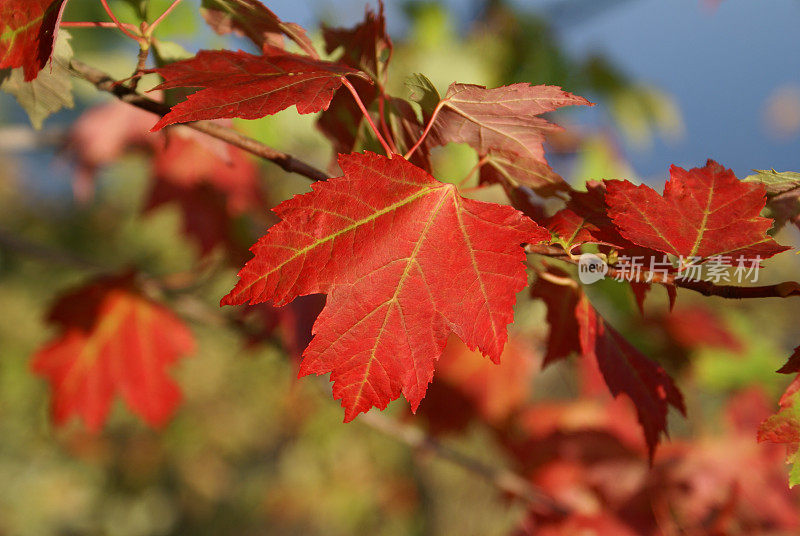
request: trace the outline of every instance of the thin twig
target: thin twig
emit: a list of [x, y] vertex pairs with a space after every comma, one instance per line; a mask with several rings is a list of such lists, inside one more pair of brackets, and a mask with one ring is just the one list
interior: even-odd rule
[[[622, 270], [609, 266], [606, 276], [610, 278], [619, 278], [626, 281], [645, 283], [653, 283], [687, 289], [704, 295], [732, 299], [767, 298], [784, 298], [796, 296], [800, 296], [800, 283], [793, 281], [789, 281], [768, 285], [746, 287], [730, 285], [719, 285], [709, 281], [698, 281], [681, 278], [674, 274], [665, 274], [656, 272], [642, 271], [638, 273], [632, 273], [627, 270]], [[572, 264], [577, 265], [579, 261], [565, 253], [561, 248], [542, 245], [528, 245], [525, 249], [529, 252], [560, 260]]]
[[[226, 142], [250, 153], [274, 163], [286, 171], [299, 174], [315, 181], [322, 181], [329, 178], [328, 174], [292, 156], [267, 146], [232, 129], [210, 121], [199, 121], [182, 124], [187, 127], [199, 131]], [[106, 73], [76, 60], [72, 60], [69, 65], [75, 73], [94, 85], [98, 89], [112, 94], [122, 101], [152, 113], [163, 116], [170, 112], [170, 108], [165, 104], [158, 102], [138, 93], [134, 90], [118, 83]]]
[[359, 422], [400, 441], [412, 448], [432, 453], [438, 457], [454, 464], [483, 479], [502, 492], [525, 501], [529, 507], [541, 513], [565, 515], [569, 513], [569, 508], [561, 504], [524, 478], [506, 469], [493, 467], [444, 445], [415, 426], [404, 424], [373, 411], [360, 416], [355, 422]]

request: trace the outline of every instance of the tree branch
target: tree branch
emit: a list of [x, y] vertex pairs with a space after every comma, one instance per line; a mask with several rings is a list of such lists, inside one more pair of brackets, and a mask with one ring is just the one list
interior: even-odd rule
[[[697, 292], [705, 296], [712, 296], [730, 299], [768, 298], [774, 297], [781, 298], [800, 296], [800, 282], [790, 281], [769, 285], [745, 287], [730, 285], [718, 285], [709, 281], [696, 281], [679, 278], [674, 274], [651, 273], [643, 270], [635, 275], [627, 271], [623, 271], [610, 266], [606, 275], [610, 278], [620, 277], [627, 281], [643, 283], [655, 283], [667, 286], [673, 286]], [[529, 253], [534, 253], [576, 265], [578, 261], [557, 247], [540, 245], [528, 245], [526, 249]]]
[[[292, 156], [265, 145], [230, 128], [208, 121], [198, 121], [182, 124], [185, 126], [226, 142], [243, 150], [274, 163], [286, 171], [299, 174], [315, 181], [323, 181], [329, 178], [328, 174]], [[133, 89], [117, 83], [110, 75], [95, 68], [76, 60], [71, 60], [70, 67], [74, 73], [92, 84], [99, 90], [110, 93], [122, 101], [131, 105], [160, 116], [166, 115], [171, 110], [168, 106], [138, 93]]]

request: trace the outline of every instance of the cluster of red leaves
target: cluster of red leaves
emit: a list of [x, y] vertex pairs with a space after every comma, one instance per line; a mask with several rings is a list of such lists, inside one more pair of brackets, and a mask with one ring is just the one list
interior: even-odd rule
[[[531, 400], [531, 383], [539, 360], [531, 351], [530, 340], [511, 339], [498, 367], [458, 344], [450, 345], [440, 360], [440, 370], [417, 414], [435, 435], [454, 434], [479, 421], [485, 424], [514, 469], [557, 503], [558, 512], [534, 504], [514, 534], [518, 536], [546, 534], [559, 535], [587, 534], [608, 535], [714, 534], [718, 535], [792, 533], [800, 528], [800, 494], [785, 487], [780, 446], [761, 447], [753, 441], [752, 432], [769, 413], [767, 398], [759, 391], [745, 391], [734, 396], [727, 404], [719, 430], [691, 441], [674, 440], [649, 459], [647, 443], [633, 430], [634, 410], [627, 404], [609, 398], [602, 387], [604, 378], [596, 360], [582, 358], [578, 364], [581, 381], [580, 396], [572, 401], [545, 402]], [[695, 343], [716, 347], [720, 332], [731, 337], [720, 320], [712, 315], [704, 317], [721, 331], [700, 341], [701, 329], [695, 332]]]
[[[618, 252], [650, 262], [667, 254], [680, 259], [672, 274], [718, 256], [730, 263], [739, 256], [766, 259], [787, 249], [767, 234], [773, 220], [761, 216], [770, 192], [760, 181], [743, 182], [714, 161], [690, 171], [673, 166], [662, 196], [648, 186], [617, 180], [589, 183], [586, 191], [575, 191], [548, 166], [544, 150], [545, 137], [560, 129], [540, 116], [568, 105], [591, 105], [587, 100], [556, 87], [515, 84], [494, 89], [454, 82], [443, 97], [421, 74], [415, 81], [417, 104], [385, 93], [385, 75], [393, 48], [385, 27], [383, 6], [352, 29], [323, 29], [326, 52], [343, 51], [334, 61], [322, 60], [302, 27], [286, 23], [256, 0], [205, 0], [204, 16], [217, 33], [237, 32], [251, 40], [259, 52], [201, 51], [194, 57], [152, 70], [165, 80], [157, 89], [198, 88], [156, 123], [152, 131], [183, 122], [232, 118], [257, 119], [294, 106], [300, 114], [321, 112], [318, 125], [337, 150], [342, 176], [312, 185], [312, 191], [282, 203], [273, 210], [280, 220], [251, 248], [253, 256], [239, 272], [239, 281], [221, 305], [254, 305], [268, 327], [274, 324], [273, 308], [309, 294], [328, 295], [321, 314], [298, 314], [302, 326], [317, 317], [300, 365], [300, 375], [330, 373], [334, 397], [341, 400], [347, 422], [372, 407], [382, 408], [402, 394], [416, 411], [438, 366], [442, 376], [460, 385], [482, 419], [494, 425], [511, 420], [520, 393], [506, 386], [528, 376], [529, 362], [518, 362], [507, 376], [474, 372], [481, 369], [463, 348], [455, 366], [450, 358], [439, 360], [452, 333], [497, 364], [505, 346], [517, 293], [527, 285], [525, 249], [568, 261], [586, 245], [594, 245], [613, 262]], [[203, 254], [223, 243], [233, 264], [242, 264], [231, 224], [236, 216], [257, 213], [263, 204], [255, 167], [239, 150], [222, 149], [172, 128], [168, 140], [142, 134], [139, 114], [126, 123], [137, 128], [108, 126], [108, 118], [131, 113], [122, 110], [86, 116], [74, 130], [83, 190], [94, 170], [136, 145], [153, 158], [153, 180], [146, 211], [171, 202], [182, 208], [186, 233], [196, 239]], [[159, 306], [100, 284], [58, 306], [51, 320], [64, 326], [64, 337], [40, 353], [35, 366], [54, 379], [58, 420], [76, 411], [94, 428], [103, 422], [114, 387], [150, 422], [160, 423], [174, 406], [175, 394], [147, 358], [144, 340], [131, 341], [120, 355], [112, 353], [117, 340], [142, 336], [136, 314], [168, 316]], [[625, 394], [633, 403], [649, 459], [666, 428], [669, 405], [685, 413], [681, 392], [662, 367], [641, 353], [602, 317], [567, 271], [543, 263], [530, 295], [547, 303], [550, 331], [544, 366], [577, 353], [614, 396]], [[26, 11], [12, 1], [0, 3], [2, 67], [23, 68], [31, 80], [49, 59], [62, 2], [36, 2]], [[481, 183], [500, 183], [514, 207], [463, 198], [455, 187], [432, 177], [429, 149], [450, 143], [466, 143], [478, 153]], [[589, 526], [640, 528], [623, 511], [643, 488], [637, 488], [622, 500], [618, 491], [605, 490], [599, 499], [617, 516], [593, 519], [588, 513], [548, 527], [554, 535]], [[782, 412], [762, 426], [761, 439], [793, 444], [798, 443], [795, 383], [782, 400]], [[581, 480], [594, 473], [595, 461], [581, 460], [579, 472], [566, 461], [563, 471], [551, 463], [535, 478], [559, 480], [570, 474]], [[529, 193], [566, 199], [565, 207], [549, 217], [529, 197]], [[98, 304], [77, 328], [58, 311], [79, 308], [82, 301]], [[173, 326], [178, 341], [159, 360], [168, 363], [188, 348], [184, 328]], [[702, 518], [706, 529], [727, 524], [733, 502]], [[646, 279], [630, 281], [640, 310], [652, 282]], [[609, 422], [608, 440], [631, 443], [630, 435]], [[148, 331], [149, 343], [166, 336], [160, 329], [175, 322], [168, 320]], [[673, 323], [674, 339], [693, 344], [679, 323]], [[387, 150], [387, 156], [356, 150], [374, 147], [377, 139]], [[615, 456], [586, 452], [587, 459], [607, 463]], [[797, 353], [781, 372], [799, 372]], [[289, 336], [300, 346], [308, 340], [300, 329]], [[547, 438], [538, 427], [523, 443]], [[676, 287], [666, 282], [671, 304], [676, 300]], [[554, 430], [569, 407], [552, 416]], [[661, 511], [652, 511], [654, 525], [662, 524]], [[158, 398], [145, 408], [143, 396]], [[287, 38], [301, 50], [292, 53]], [[734, 345], [718, 333], [722, 345]]]

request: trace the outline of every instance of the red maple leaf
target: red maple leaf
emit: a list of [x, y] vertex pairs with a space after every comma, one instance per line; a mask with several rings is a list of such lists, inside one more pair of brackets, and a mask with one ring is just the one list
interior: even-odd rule
[[577, 214], [568, 208], [564, 208], [549, 218], [545, 221], [545, 225], [552, 234], [553, 238], [552, 243], [560, 245], [566, 252], [572, 254], [576, 248], [588, 243], [606, 244], [612, 246], [616, 246], [613, 244], [609, 244], [596, 237], [601, 230], [585, 218]]
[[577, 284], [564, 271], [554, 267], [547, 266], [545, 271], [541, 272], [531, 290], [532, 297], [543, 299], [547, 306], [547, 319], [550, 331], [544, 366], [577, 352], [597, 363], [603, 381], [614, 396], [625, 394], [633, 401], [651, 457], [661, 433], [666, 430], [666, 417], [669, 404], [685, 413], [682, 396], [662, 367], [642, 354], [599, 316]]
[[39, 72], [45, 67], [51, 56], [58, 26], [66, 0], [5, 0], [0, 5], [0, 69], [23, 67], [25, 81], [30, 81], [36, 78]]
[[181, 398], [179, 388], [167, 374], [167, 368], [184, 356], [194, 351], [194, 339], [186, 325], [167, 309], [138, 293], [133, 283], [133, 275], [101, 278], [62, 297], [51, 310], [48, 321], [60, 327], [60, 334], [37, 352], [32, 363], [34, 372], [48, 379], [53, 389], [52, 411], [55, 424], [61, 424], [74, 415], [80, 416], [89, 430], [98, 430], [105, 422], [115, 393], [119, 393], [133, 411], [153, 426], [161, 426], [170, 418]]
[[[338, 61], [343, 64], [368, 73], [373, 80], [382, 80], [383, 70], [388, 63], [393, 46], [386, 30], [383, 2], [379, 6], [379, 13], [375, 14], [368, 5], [364, 20], [352, 28], [335, 28], [323, 27], [323, 35], [327, 53], [331, 54], [341, 47], [342, 53]], [[370, 136], [371, 132], [365, 122], [363, 113], [347, 88], [340, 88], [334, 96], [329, 108], [320, 114], [317, 126], [333, 145], [334, 154], [354, 152], [366, 135]], [[378, 96], [378, 88], [369, 80], [354, 78], [351, 82], [359, 95], [364, 106], [369, 108]]]
[[542, 299], [547, 307], [546, 319], [551, 331], [548, 336], [547, 349], [543, 363], [543, 368], [574, 353], [580, 353], [580, 345], [578, 335], [579, 327], [575, 316], [575, 312], [580, 295], [576, 286], [570, 286], [559, 284], [553, 281], [566, 281], [573, 282], [566, 272], [556, 267], [548, 266], [545, 272], [539, 276], [531, 287], [531, 297]]
[[582, 294], [575, 312], [580, 329], [580, 344], [584, 357], [596, 360], [605, 382], [614, 397], [625, 393], [634, 403], [639, 421], [644, 431], [645, 439], [652, 459], [660, 434], [666, 431], [668, 406], [671, 405], [685, 415], [685, 409], [682, 395], [666, 372], [658, 365], [642, 354], [599, 316], [586, 297]]
[[383, 1], [379, 0], [379, 10], [377, 15], [368, 4], [364, 20], [352, 28], [334, 28], [323, 26], [322, 32], [327, 53], [331, 54], [339, 48], [343, 48], [343, 54], [339, 61], [354, 68], [364, 71], [379, 79], [381, 73], [381, 66], [388, 62], [393, 49], [392, 41], [386, 31]]
[[[347, 88], [340, 88], [335, 93], [327, 109], [321, 112], [316, 126], [330, 142], [335, 155], [341, 153], [349, 153], [355, 151], [366, 137], [372, 135], [359, 106]], [[365, 107], [370, 107], [377, 97], [377, 89], [370, 81], [360, 78], [355, 78], [351, 83], [356, 90]]]
[[154, 144], [152, 186], [144, 209], [146, 213], [168, 203], [176, 203], [181, 209], [184, 233], [199, 244], [201, 256], [208, 254], [218, 245], [225, 245], [235, 262], [243, 261], [247, 251], [234, 238], [234, 219], [242, 214], [255, 211], [263, 206], [264, 200], [259, 181], [258, 168], [242, 150], [227, 146], [220, 147], [222, 154], [218, 153], [201, 138], [191, 133], [173, 132], [166, 143]]
[[304, 353], [300, 375], [331, 373], [334, 398], [341, 399], [347, 422], [373, 406], [383, 408], [402, 393], [416, 410], [433, 375], [434, 366], [451, 332], [496, 362], [507, 339], [506, 327], [513, 319], [514, 295], [526, 285], [523, 243], [547, 240], [549, 233], [511, 207], [461, 198], [453, 185], [441, 183], [400, 156], [389, 158], [370, 153], [339, 156], [345, 176], [312, 185], [313, 191], [280, 204], [274, 211], [282, 220], [251, 248], [255, 256], [240, 272], [238, 284], [220, 303], [230, 305], [270, 301], [280, 306], [303, 294], [327, 293], [327, 305], [315, 323], [313, 340]]
[[733, 172], [710, 160], [705, 167], [687, 170], [673, 165], [662, 196], [646, 185], [636, 186], [627, 181], [608, 181], [606, 198], [609, 208], [609, 215], [623, 236], [635, 244], [688, 259], [706, 259], [719, 255], [722, 263], [733, 264], [740, 255], [746, 259], [767, 258], [790, 248], [777, 244], [766, 232], [772, 224], [772, 220], [758, 216], [766, 204], [765, 187], [761, 184], [738, 181]]
[[218, 34], [222, 35], [233, 32], [243, 35], [252, 41], [259, 49], [268, 50], [272, 47], [283, 48], [283, 37], [287, 36], [294, 41], [306, 52], [313, 56], [316, 56], [313, 45], [305, 30], [297, 24], [284, 22], [280, 19], [259, 0], [203, 0], [201, 12], [206, 21]]
[[166, 81], [154, 89], [162, 90], [184, 87], [198, 87], [202, 88], [177, 105], [153, 127], [153, 132], [175, 123], [200, 120], [227, 118], [257, 119], [295, 105], [299, 114], [312, 113], [327, 109], [336, 90], [340, 87], [345, 76], [366, 76], [358, 71], [344, 65], [289, 53], [273, 47], [267, 49], [262, 57], [239, 51], [201, 51], [193, 58], [176, 62], [153, 71], [164, 77]]

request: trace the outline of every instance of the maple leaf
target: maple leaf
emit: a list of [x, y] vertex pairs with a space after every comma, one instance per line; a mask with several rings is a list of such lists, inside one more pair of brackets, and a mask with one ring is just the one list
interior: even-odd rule
[[[425, 141], [431, 146], [459, 143], [469, 143], [488, 164], [481, 174], [481, 182], [507, 182], [512, 186], [524, 185], [550, 196], [556, 191], [568, 189], [562, 179], [550, 169], [545, 158], [543, 145], [546, 133], [562, 129], [537, 115], [570, 105], [592, 105], [588, 100], [563, 91], [560, 87], [519, 83], [492, 89], [477, 85], [453, 83], [437, 106], [438, 111], [429, 138]], [[427, 79], [418, 75], [410, 84], [425, 110], [437, 93]]]
[[759, 442], [764, 441], [779, 443], [795, 444], [800, 443], [800, 395], [800, 374], [789, 384], [779, 403], [781, 409], [778, 414], [774, 415], [763, 421], [759, 429], [758, 436]]
[[757, 174], [745, 177], [744, 182], [764, 183], [767, 195], [767, 208], [765, 215], [774, 218], [775, 224], [771, 232], [778, 232], [788, 221], [800, 228], [800, 173], [792, 172], [778, 172], [774, 170], [755, 170]]
[[201, 13], [206, 21], [216, 33], [222, 35], [235, 32], [245, 36], [264, 52], [272, 47], [283, 48], [283, 35], [287, 36], [298, 44], [304, 51], [316, 58], [316, 52], [310, 39], [304, 29], [297, 24], [284, 22], [258, 0], [203, 0], [202, 4]]
[[175, 203], [180, 209], [183, 221], [184, 233], [199, 244], [201, 256], [207, 255], [218, 245], [226, 246], [231, 262], [238, 263], [247, 259], [247, 252], [234, 238], [234, 219], [240, 215], [260, 209], [263, 205], [264, 199], [258, 180], [259, 176], [257, 167], [242, 150], [228, 146], [223, 147], [223, 154], [217, 153], [191, 133], [173, 132], [166, 144], [156, 144], [152, 162], [153, 175], [151, 189], [144, 210], [148, 212], [164, 205]]
[[286, 53], [280, 49], [270, 48], [261, 57], [240, 51], [201, 51], [193, 58], [176, 62], [153, 70], [165, 78], [165, 82], [158, 86], [155, 90], [164, 90], [182, 87], [198, 87], [203, 88], [172, 108], [151, 130], [156, 131], [171, 124], [190, 121], [226, 118], [256, 119], [276, 113], [295, 104], [299, 114], [312, 113], [327, 109], [336, 90], [340, 87], [344, 76], [367, 76], [344, 65]]
[[573, 253], [575, 249], [586, 243], [592, 243], [605, 244], [613, 246], [615, 244], [609, 244], [596, 237], [600, 232], [600, 228], [590, 222], [585, 218], [577, 214], [567, 207], [559, 211], [545, 221], [545, 225], [552, 235], [552, 243], [560, 245], [567, 253]]
[[[352, 28], [334, 28], [323, 26], [323, 35], [328, 55], [342, 47], [342, 53], [337, 60], [341, 63], [369, 74], [372, 80], [365, 80], [356, 77], [351, 81], [365, 108], [370, 108], [378, 96], [378, 90], [373, 80], [380, 84], [393, 47], [391, 40], [386, 32], [383, 3], [379, 1], [379, 10], [377, 14], [367, 5], [364, 20]], [[371, 129], [367, 126], [363, 113], [347, 88], [340, 88], [336, 93], [328, 109], [321, 113], [317, 125], [334, 147], [335, 154], [354, 152], [358, 147], [365, 148], [363, 142], [367, 139], [373, 139]], [[376, 124], [381, 120], [374, 113]]]
[[790, 383], [780, 400], [780, 411], [766, 419], [760, 424], [757, 437], [759, 442], [769, 441], [767, 442], [786, 444], [789, 452], [787, 461], [793, 464], [789, 478], [790, 488], [800, 483], [800, 374]]
[[606, 384], [614, 397], [624, 393], [632, 400], [636, 409], [638, 418], [643, 429], [651, 460], [660, 435], [666, 431], [667, 406], [671, 405], [685, 415], [685, 409], [682, 395], [664, 369], [643, 355], [600, 317], [585, 296], [581, 296], [575, 313], [580, 329], [580, 344], [584, 357], [596, 360]]
[[98, 430], [105, 422], [115, 393], [119, 393], [133, 411], [153, 426], [161, 426], [170, 418], [181, 398], [180, 390], [167, 373], [167, 368], [184, 356], [193, 352], [195, 345], [190, 330], [166, 308], [144, 297], [136, 291], [131, 273], [123, 276], [101, 278], [62, 297], [51, 310], [47, 321], [60, 327], [60, 334], [37, 352], [32, 362], [33, 371], [49, 380], [53, 390], [52, 410], [55, 423], [60, 425], [73, 415], [80, 417], [89, 430]]
[[[598, 244], [603, 252], [608, 253], [614, 250], [623, 250], [616, 267], [624, 270], [629, 268], [631, 273], [641, 270], [625, 264], [636, 257], [646, 269], [653, 262], [663, 262], [663, 256], [660, 252], [647, 248], [638, 246], [622, 236], [608, 215], [609, 209], [606, 199], [607, 185], [619, 181], [587, 181], [585, 192], [573, 191], [565, 209], [561, 210], [547, 221], [548, 228], [553, 234], [553, 243], [560, 245], [569, 253], [587, 243]], [[650, 283], [631, 281], [629, 283], [640, 312], [644, 313], [644, 300], [651, 287]], [[670, 310], [674, 305], [677, 294], [674, 285], [666, 285], [669, 300]]]
[[314, 337], [304, 353], [300, 375], [331, 373], [334, 398], [342, 400], [346, 422], [374, 406], [382, 409], [402, 393], [416, 410], [433, 375], [434, 364], [444, 349], [448, 334], [454, 332], [470, 347], [497, 361], [507, 338], [506, 326], [513, 320], [514, 295], [526, 285], [523, 243], [545, 241], [550, 234], [513, 208], [461, 198], [453, 185], [441, 183], [400, 156], [389, 158], [372, 153], [341, 155], [338, 162], [345, 176], [312, 185], [312, 192], [294, 197], [273, 210], [282, 220], [252, 247], [253, 257], [239, 273], [240, 280], [220, 304], [227, 305], [271, 301], [280, 306], [303, 294], [327, 293], [327, 303], [314, 326]]
[[61, 31], [53, 49], [51, 67], [40, 71], [35, 79], [31, 81], [26, 81], [24, 71], [19, 69], [8, 69], [0, 70], [0, 89], [13, 95], [27, 113], [30, 120], [35, 129], [41, 129], [44, 119], [63, 108], [72, 108], [74, 104], [70, 71], [68, 67], [73, 54], [69, 41], [70, 37], [67, 32]]
[[66, 0], [5, 0], [0, 5], [0, 69], [13, 68], [23, 68], [24, 80], [28, 82], [36, 78], [38, 74], [46, 65], [52, 54], [57, 30]]
[[668, 405], [672, 405], [685, 414], [682, 397], [670, 378], [660, 366], [639, 352], [598, 315], [579, 286], [561, 269], [548, 265], [531, 287], [531, 297], [542, 299], [547, 306], [547, 322], [551, 326], [543, 367], [575, 353], [580, 353], [584, 359], [595, 361], [604, 382], [614, 397], [624, 393], [633, 401], [651, 457], [661, 433], [665, 431]]
[[441, 109], [432, 128], [432, 143], [442, 145], [449, 143], [467, 143], [483, 156], [494, 150], [523, 156], [545, 163], [543, 144], [546, 131], [561, 130], [558, 126], [550, 123], [537, 115], [570, 105], [592, 105], [585, 99], [567, 92], [556, 86], [537, 86], [521, 83], [490, 89], [479, 85], [452, 83], [440, 105]]
[[790, 248], [778, 244], [766, 234], [773, 221], [759, 216], [766, 202], [764, 185], [740, 182], [731, 171], [710, 160], [705, 167], [687, 170], [673, 165], [662, 196], [646, 185], [636, 186], [627, 181], [608, 181], [606, 198], [609, 208], [609, 215], [623, 236], [635, 244], [688, 259], [704, 259], [719, 255], [723, 263], [732, 264], [740, 255], [748, 259], [767, 258]]
[[323, 26], [322, 32], [327, 53], [330, 54], [342, 47], [343, 54], [339, 61], [354, 68], [364, 71], [377, 78], [381, 75], [382, 68], [388, 61], [393, 49], [393, 44], [386, 31], [383, 1], [379, 0], [379, 10], [377, 14], [367, 5], [364, 20], [353, 28], [334, 28]]
[[559, 284], [553, 281], [572, 281], [568, 273], [556, 267], [547, 266], [544, 275], [540, 274], [531, 287], [531, 297], [542, 299], [547, 307], [546, 319], [550, 329], [547, 345], [547, 349], [543, 363], [543, 368], [574, 353], [580, 353], [581, 349], [578, 337], [579, 328], [575, 315], [580, 295], [576, 285], [569, 285]]

